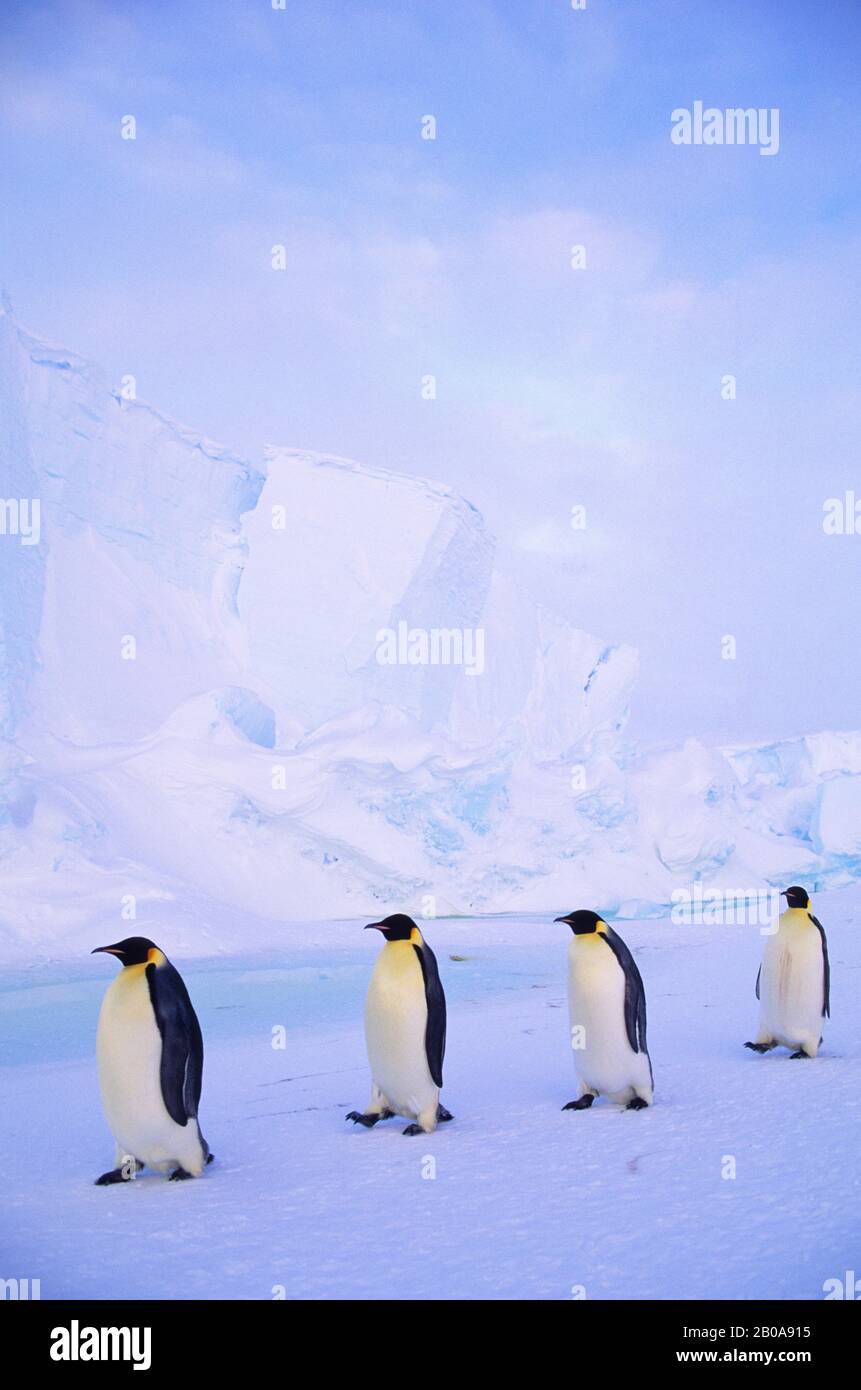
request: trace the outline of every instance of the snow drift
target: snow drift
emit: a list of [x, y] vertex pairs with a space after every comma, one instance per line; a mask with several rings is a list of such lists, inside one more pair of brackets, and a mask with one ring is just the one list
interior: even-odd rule
[[[634, 650], [601, 642], [534, 604], [496, 562], [493, 540], [475, 509], [445, 486], [303, 451], [271, 448], [258, 466], [129, 399], [86, 363], [23, 332], [6, 305], [0, 316], [0, 499], [40, 502], [39, 544], [23, 544], [6, 509], [0, 552], [0, 950], [60, 954], [90, 942], [96, 921], [145, 923], [158, 906], [187, 948], [235, 942], [236, 912], [246, 921], [246, 947], [278, 921], [356, 915], [398, 907], [418, 913], [554, 910], [590, 902], [615, 915], [659, 914], [675, 887], [699, 880], [752, 890], [790, 878], [836, 887], [856, 877], [861, 859], [861, 735], [824, 733], [768, 747], [710, 749], [692, 740], [675, 749], [633, 749], [623, 734], [638, 669]], [[471, 672], [456, 652], [480, 633], [483, 666]], [[385, 633], [409, 636], [398, 661], [380, 660]], [[423, 659], [428, 634], [441, 634], [450, 660]], [[230, 934], [212, 925], [232, 909]]]

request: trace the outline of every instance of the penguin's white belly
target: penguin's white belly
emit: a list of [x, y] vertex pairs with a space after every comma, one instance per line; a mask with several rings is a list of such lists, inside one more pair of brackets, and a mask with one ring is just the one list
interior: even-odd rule
[[97, 1037], [97, 1055], [102, 1101], [108, 1123], [120, 1152], [161, 1171], [180, 1166], [197, 1177], [203, 1169], [204, 1158], [197, 1121], [192, 1119], [184, 1127], [177, 1124], [168, 1113], [162, 1097], [160, 1075], [162, 1044], [150, 997], [144, 969], [132, 967], [122, 971], [107, 990], [100, 1014]]
[[806, 1043], [817, 1048], [822, 1029], [822, 1012], [824, 988], [824, 967], [820, 934], [815, 927], [798, 927], [790, 925], [779, 929], [778, 933], [767, 943], [760, 980], [761, 1017], [760, 1026], [770, 1037], [785, 1046], [797, 1048]]
[[373, 1081], [394, 1111], [407, 1118], [413, 1119], [437, 1106], [439, 1093], [430, 1073], [426, 1052], [427, 1003], [421, 966], [413, 946], [408, 941], [388, 944], [379, 955], [372, 974], [365, 1006], [366, 1043]]
[[628, 1038], [624, 1019], [625, 977], [612, 950], [603, 940], [593, 937], [580, 941], [575, 937], [569, 949], [569, 1015], [575, 1070], [585, 1088], [624, 1104], [637, 1092], [644, 1092], [651, 1101], [652, 1085], [648, 1057], [643, 1053], [634, 1053]]

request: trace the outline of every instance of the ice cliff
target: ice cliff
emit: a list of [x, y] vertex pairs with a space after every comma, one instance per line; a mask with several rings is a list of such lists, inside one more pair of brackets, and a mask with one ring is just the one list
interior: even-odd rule
[[[635, 651], [601, 642], [535, 605], [495, 560], [494, 543], [476, 509], [445, 486], [303, 451], [272, 447], [257, 464], [192, 433], [126, 394], [74, 354], [46, 345], [22, 330], [5, 303], [0, 314], [0, 820], [0, 952], [61, 954], [89, 943], [96, 926], [171, 921], [188, 949], [274, 943], [283, 922], [404, 909], [413, 912], [554, 911], [586, 903], [619, 914], [662, 912], [674, 887], [698, 881], [752, 889], [798, 877], [812, 886], [849, 882], [861, 864], [861, 735], [824, 733], [768, 747], [636, 749], [622, 733], [638, 675]], [[7, 503], [39, 502], [40, 535], [26, 544]], [[380, 659], [385, 640], [397, 657]]]

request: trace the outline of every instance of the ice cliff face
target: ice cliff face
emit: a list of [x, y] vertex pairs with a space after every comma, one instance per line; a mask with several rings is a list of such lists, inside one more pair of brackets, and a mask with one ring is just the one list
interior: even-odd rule
[[307, 729], [372, 699], [398, 706], [425, 727], [444, 729], [463, 674], [455, 665], [381, 664], [377, 661], [378, 633], [404, 622], [415, 629], [475, 630], [481, 623], [492, 577], [493, 544], [477, 511], [445, 487], [362, 467], [350, 461], [283, 449], [267, 450], [267, 479], [257, 507], [244, 521], [249, 554], [239, 597], [239, 612], [248, 643], [249, 664], [285, 702], [290, 717]]
[[[813, 884], [849, 881], [861, 860], [861, 735], [822, 734], [768, 748], [707, 749], [694, 741], [654, 753], [628, 747], [622, 735], [638, 672], [633, 650], [604, 644], [535, 606], [512, 576], [501, 572], [480, 514], [443, 486], [297, 450], [270, 449], [260, 467], [199, 437], [125, 395], [78, 358], [25, 334], [5, 305], [0, 317], [0, 495], [6, 505], [0, 552], [0, 949], [8, 956], [79, 949], [102, 927], [158, 922], [189, 950], [273, 943], [277, 922], [382, 911], [549, 911], [589, 903], [611, 913], [660, 912], [676, 886], [699, 879], [750, 890], [791, 876]], [[21, 503], [39, 503], [39, 538], [21, 535]]]
[[[0, 316], [0, 396], [3, 424], [1, 497], [40, 500], [40, 542], [29, 547], [10, 534], [1, 537], [4, 652], [2, 688], [7, 737], [23, 723], [76, 743], [103, 743], [143, 737], [165, 719], [181, 700], [204, 688], [236, 677], [244, 669], [243, 639], [235, 602], [246, 551], [239, 518], [256, 503], [264, 480], [261, 471], [123, 395], [74, 354], [48, 347], [19, 329], [7, 308]], [[135, 638], [136, 658], [129, 658], [123, 639]]]

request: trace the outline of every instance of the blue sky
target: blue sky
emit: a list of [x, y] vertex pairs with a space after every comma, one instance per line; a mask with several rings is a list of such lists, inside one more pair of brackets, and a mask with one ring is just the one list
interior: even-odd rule
[[[446, 481], [478, 505], [525, 584], [587, 629], [640, 647], [643, 674], [632, 729], [647, 737], [769, 738], [825, 727], [857, 727], [858, 578], [861, 537], [823, 535], [823, 500], [861, 486], [858, 458], [858, 104], [861, 10], [853, 0], [590, 1], [578, 12], [565, 0], [390, 0], [386, 4], [293, 0], [276, 12], [270, 2], [14, 4], [0, 16], [1, 280], [26, 326], [101, 363], [112, 380], [133, 372], [142, 399], [259, 459], [265, 442], [323, 450]], [[766, 158], [754, 147], [677, 147], [670, 141], [670, 112], [699, 99], [712, 106], [780, 108], [780, 153]], [[571, 532], [571, 505], [587, 505], [587, 530]], [[587, 246], [587, 269], [571, 270], [571, 245]], [[737, 660], [720, 660], [722, 635], [736, 636]], [[723, 374], [737, 376], [737, 400], [720, 398]], [[421, 117], [436, 116], [437, 140], [421, 140]], [[421, 377], [437, 377], [437, 400], [421, 399]], [[119, 138], [124, 115], [137, 118], [137, 140]], [[272, 245], [286, 246], [287, 269], [271, 269]]]

